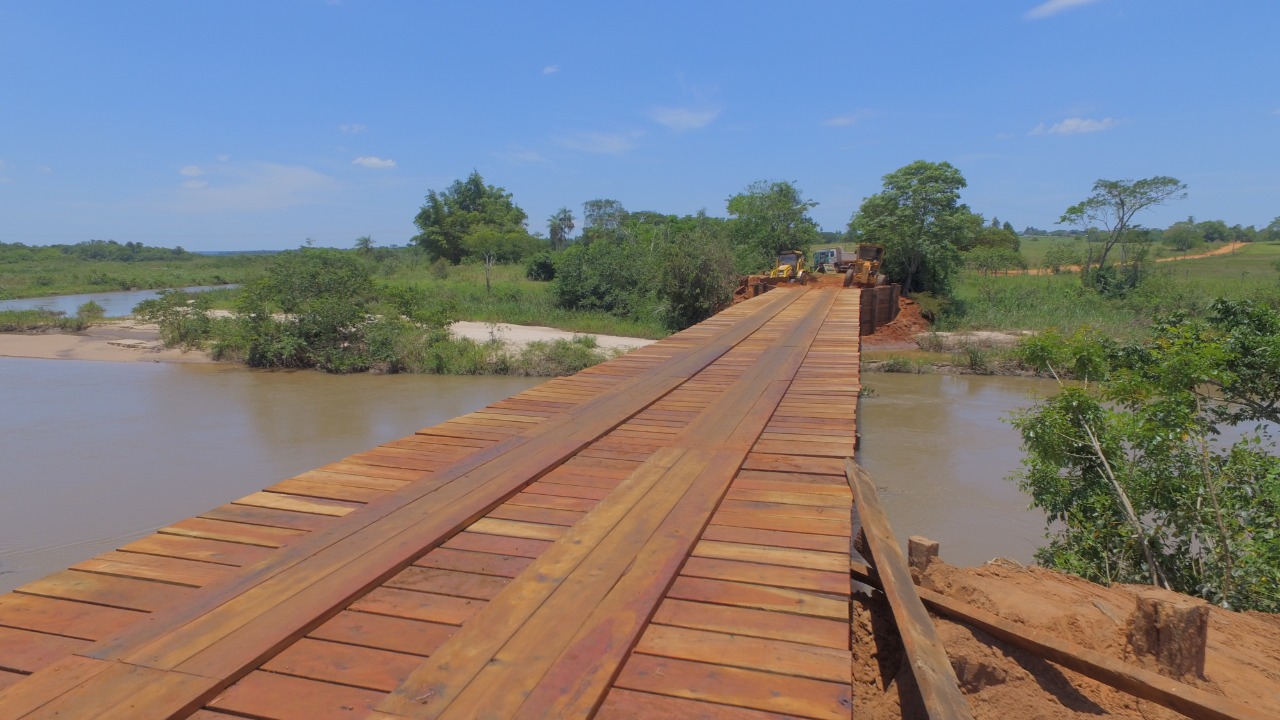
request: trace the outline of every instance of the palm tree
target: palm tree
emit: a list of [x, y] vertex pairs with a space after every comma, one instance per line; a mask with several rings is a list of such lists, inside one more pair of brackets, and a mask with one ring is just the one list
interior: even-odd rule
[[569, 242], [569, 234], [575, 229], [575, 219], [571, 211], [567, 207], [563, 207], [549, 218], [548, 222], [550, 239], [555, 250], [562, 250]]

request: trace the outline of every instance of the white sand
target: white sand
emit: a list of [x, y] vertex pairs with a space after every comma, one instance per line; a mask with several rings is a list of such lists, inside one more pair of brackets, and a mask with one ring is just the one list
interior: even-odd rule
[[[125, 320], [94, 326], [80, 333], [0, 333], [0, 357], [110, 361], [137, 361], [191, 363], [213, 363], [207, 352], [163, 349], [159, 341], [158, 328], [154, 325]], [[521, 347], [531, 342], [540, 340], [569, 339], [582, 333], [572, 333], [548, 327], [501, 324], [494, 325], [463, 321], [450, 326], [454, 335], [484, 342], [494, 336], [512, 347]], [[595, 335], [600, 348], [628, 350], [655, 342], [649, 339]]]

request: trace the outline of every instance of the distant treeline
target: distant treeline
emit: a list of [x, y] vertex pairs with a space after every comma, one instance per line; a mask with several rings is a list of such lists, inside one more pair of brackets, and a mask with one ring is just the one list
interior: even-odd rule
[[190, 260], [196, 256], [180, 247], [168, 248], [148, 246], [139, 242], [120, 243], [113, 240], [100, 240], [94, 239], [70, 245], [62, 244], [42, 246], [29, 246], [22, 243], [0, 243], [0, 262], [20, 262], [62, 256], [67, 256], [82, 260], [91, 261], [139, 262], [145, 261]]

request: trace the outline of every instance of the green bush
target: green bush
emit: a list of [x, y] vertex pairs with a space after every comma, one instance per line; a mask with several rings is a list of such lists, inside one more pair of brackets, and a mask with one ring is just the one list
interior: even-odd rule
[[527, 279], [535, 281], [550, 281], [555, 279], [555, 267], [552, 255], [550, 253], [542, 252], [531, 256], [526, 266], [526, 270], [525, 275]]

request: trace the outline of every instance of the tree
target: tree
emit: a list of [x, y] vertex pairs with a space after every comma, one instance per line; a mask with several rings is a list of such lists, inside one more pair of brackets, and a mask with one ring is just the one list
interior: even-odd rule
[[590, 243], [597, 239], [619, 239], [622, 225], [628, 216], [627, 211], [619, 201], [610, 199], [595, 199], [583, 203], [583, 242]]
[[818, 227], [807, 212], [819, 203], [802, 198], [800, 189], [788, 182], [762, 180], [751, 184], [744, 192], [729, 198], [727, 202], [728, 213], [733, 217], [730, 232], [739, 272], [755, 272], [773, 265], [779, 252], [791, 249], [806, 251], [819, 239]]
[[1185, 253], [1192, 248], [1203, 244], [1205, 239], [1200, 231], [1200, 227], [1195, 223], [1194, 218], [1190, 217], [1185, 221], [1180, 221], [1172, 225], [1164, 231], [1161, 237], [1161, 241], [1173, 250]]
[[511, 195], [502, 188], [485, 184], [479, 173], [474, 170], [467, 179], [455, 181], [447, 190], [438, 193], [434, 190], [429, 191], [425, 202], [415, 219], [415, 224], [421, 232], [412, 239], [434, 258], [443, 258], [453, 264], [458, 264], [466, 254], [464, 237], [483, 227], [502, 233], [525, 232], [526, 213], [513, 202]]
[[367, 255], [372, 253], [374, 246], [371, 236], [365, 235], [356, 239], [354, 246], [359, 253], [363, 255]]
[[665, 244], [659, 264], [656, 281], [658, 298], [664, 303], [664, 318], [669, 329], [678, 331], [702, 321], [731, 304], [733, 291], [738, 278], [730, 245], [723, 225], [705, 219], [694, 228], [679, 231], [670, 243]]
[[967, 184], [959, 170], [946, 162], [936, 163], [917, 161], [884, 176], [884, 190], [864, 200], [850, 222], [850, 233], [858, 232], [869, 242], [885, 245], [885, 273], [891, 281], [901, 283], [904, 293], [926, 291], [941, 295], [949, 294], [951, 277], [960, 266], [958, 247], [966, 245], [973, 230], [970, 209], [959, 202], [959, 191]]
[[504, 231], [491, 226], [479, 226], [463, 238], [462, 244], [467, 258], [477, 260], [483, 263], [485, 272], [486, 292], [491, 290], [491, 270], [496, 263], [509, 263], [518, 262], [537, 251], [540, 245], [545, 249], [544, 241], [530, 236], [522, 230], [510, 230]]
[[[1082, 380], [1014, 419], [1027, 452], [1019, 484], [1048, 515], [1050, 544], [1037, 552], [1037, 561], [1102, 582], [1150, 582], [1237, 609], [1280, 610], [1280, 460], [1257, 428], [1252, 432], [1238, 426], [1277, 419], [1280, 394], [1280, 315], [1263, 305], [1217, 300], [1203, 322], [1173, 315], [1156, 323], [1150, 340], [1127, 346], [1081, 332], [1069, 338], [1048, 331], [1021, 343], [1023, 362]], [[1235, 426], [1230, 444], [1218, 438], [1221, 428]]]
[[1081, 274], [1087, 283], [1096, 281], [1090, 266], [1095, 264], [1098, 271], [1105, 270], [1108, 256], [1116, 244], [1128, 239], [1129, 231], [1134, 228], [1133, 219], [1136, 214], [1146, 209], [1162, 205], [1171, 200], [1186, 198], [1186, 185], [1174, 178], [1165, 175], [1135, 181], [1099, 179], [1094, 183], [1092, 193], [1088, 198], [1068, 208], [1060, 218], [1057, 224], [1076, 224], [1086, 229], [1096, 223], [1105, 231], [1102, 237], [1102, 246], [1095, 263], [1088, 258]]
[[554, 250], [558, 251], [563, 249], [569, 242], [569, 236], [575, 228], [575, 219], [571, 211], [567, 207], [563, 207], [548, 219], [549, 236]]
[[1277, 216], [1273, 221], [1266, 226], [1263, 230], [1258, 233], [1261, 237], [1268, 241], [1276, 241], [1280, 240], [1280, 216]]

